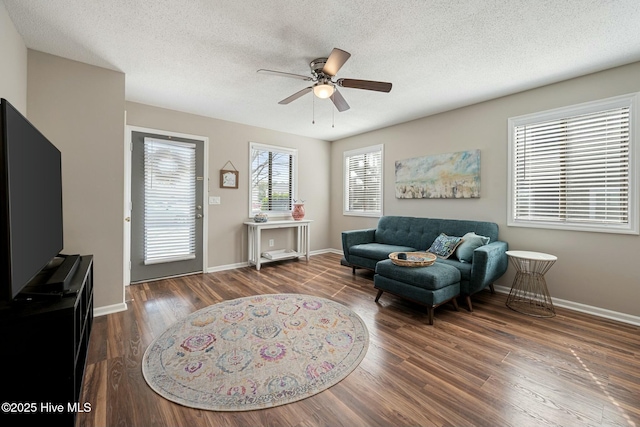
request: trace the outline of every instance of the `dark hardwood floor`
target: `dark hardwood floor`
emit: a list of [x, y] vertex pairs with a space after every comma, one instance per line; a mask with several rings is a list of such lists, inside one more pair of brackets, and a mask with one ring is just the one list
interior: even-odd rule
[[[304, 260], [267, 264], [259, 271], [247, 268], [133, 285], [128, 288], [128, 311], [95, 318], [81, 402], [91, 402], [92, 412], [78, 414], [77, 425], [82, 426], [612, 426], [640, 427], [640, 327], [557, 308], [555, 318], [541, 319], [516, 313], [505, 306], [506, 295], [484, 291], [473, 297], [474, 312], [468, 312], [462, 303], [457, 313], [449, 303], [436, 309], [434, 325], [429, 327], [425, 308], [385, 293], [376, 305], [371, 272], [360, 270], [354, 276], [349, 268], [340, 266], [338, 254], [322, 254]], [[358, 313], [369, 328], [370, 342], [367, 355], [356, 370], [337, 385], [308, 399], [270, 409], [242, 412], [213, 412], [187, 408], [163, 399], [148, 387], [141, 372], [141, 360], [146, 347], [172, 323], [196, 310], [221, 301], [258, 294], [291, 292], [317, 295], [342, 303]]]

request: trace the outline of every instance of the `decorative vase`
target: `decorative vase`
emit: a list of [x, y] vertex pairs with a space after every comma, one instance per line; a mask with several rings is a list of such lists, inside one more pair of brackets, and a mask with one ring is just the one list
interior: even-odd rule
[[294, 203], [294, 207], [292, 212], [292, 216], [294, 220], [300, 220], [304, 218], [305, 214], [305, 212], [304, 203]]

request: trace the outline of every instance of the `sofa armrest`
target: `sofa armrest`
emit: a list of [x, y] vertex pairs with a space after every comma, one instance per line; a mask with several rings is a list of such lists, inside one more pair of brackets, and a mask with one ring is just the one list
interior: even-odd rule
[[344, 231], [342, 233], [342, 240], [343, 252], [346, 260], [349, 262], [349, 248], [355, 245], [375, 242], [375, 233], [376, 229], [374, 228], [372, 229], [367, 229]]
[[508, 250], [508, 243], [501, 241], [495, 241], [477, 248], [473, 254], [469, 290], [469, 294], [472, 294], [487, 287], [500, 277], [507, 271], [508, 265], [508, 258], [505, 252]]

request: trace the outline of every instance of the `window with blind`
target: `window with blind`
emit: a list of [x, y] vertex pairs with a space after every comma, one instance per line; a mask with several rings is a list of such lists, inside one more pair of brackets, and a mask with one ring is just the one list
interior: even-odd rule
[[509, 226], [519, 226], [638, 234], [638, 222], [637, 145], [634, 126], [638, 93], [585, 104], [544, 112], [509, 119]]
[[151, 138], [144, 138], [144, 184], [145, 194], [144, 223], [144, 265], [185, 260], [195, 258], [196, 230], [196, 165], [195, 144], [189, 143], [168, 141]]
[[344, 152], [344, 172], [345, 194], [343, 211], [345, 215], [370, 216], [382, 216], [382, 196], [383, 182], [382, 178], [383, 146], [378, 145], [360, 149]]
[[264, 212], [272, 216], [288, 216], [292, 210], [296, 176], [297, 150], [288, 148], [250, 143], [250, 168], [251, 172], [250, 187], [250, 208], [249, 213], [250, 217], [260, 212]]

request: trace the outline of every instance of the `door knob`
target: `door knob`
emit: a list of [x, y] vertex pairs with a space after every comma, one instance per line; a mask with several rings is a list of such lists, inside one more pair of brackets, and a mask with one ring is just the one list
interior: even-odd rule
[[204, 216], [201, 214], [197, 214], [196, 217], [198, 219], [200, 219]]

